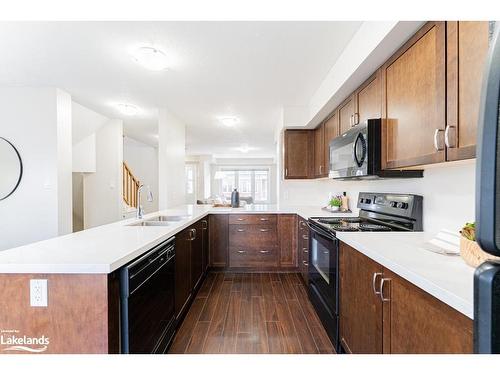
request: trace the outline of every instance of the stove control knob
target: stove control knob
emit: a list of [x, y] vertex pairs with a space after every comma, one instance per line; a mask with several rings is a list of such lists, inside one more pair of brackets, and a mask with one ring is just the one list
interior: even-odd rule
[[360, 203], [364, 203], [364, 198], [361, 198], [360, 201]]
[[394, 201], [391, 202], [391, 207], [396, 208], [398, 207], [398, 202]]
[[367, 204], [371, 204], [371, 199], [367, 198], [365, 200], [366, 205]]
[[408, 206], [408, 204], [403, 202], [399, 202], [397, 205], [397, 208], [404, 209], [406, 209]]

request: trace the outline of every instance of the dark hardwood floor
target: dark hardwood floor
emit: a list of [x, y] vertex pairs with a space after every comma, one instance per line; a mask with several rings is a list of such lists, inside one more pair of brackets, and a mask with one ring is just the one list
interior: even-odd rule
[[175, 337], [169, 352], [174, 354], [187, 353], [293, 353], [300, 354], [334, 353], [333, 347], [307, 296], [307, 292], [298, 274], [258, 273], [253, 274], [223, 273], [209, 273], [206, 278]]

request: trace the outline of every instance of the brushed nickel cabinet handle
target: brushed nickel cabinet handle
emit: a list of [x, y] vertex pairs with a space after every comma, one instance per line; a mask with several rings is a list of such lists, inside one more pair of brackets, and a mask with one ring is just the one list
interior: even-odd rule
[[[447, 126], [445, 130], [444, 139], [446, 147], [450, 148], [454, 148], [457, 147], [456, 144], [456, 127], [454, 126]], [[450, 130], [453, 130], [453, 133], [451, 139], [450, 138]]]
[[309, 239], [308, 235], [304, 235], [306, 234], [302, 235], [302, 237], [304, 240], [308, 240]]
[[239, 221], [243, 221], [246, 219], [242, 218], [238, 218], [235, 220]]
[[269, 229], [260, 229], [260, 232], [269, 232]]
[[389, 278], [382, 278], [380, 282], [380, 286], [379, 290], [380, 294], [380, 299], [381, 297], [382, 302], [389, 302], [390, 300], [390, 298], [386, 298], [384, 295], [384, 285], [386, 281], [389, 282], [392, 280]]
[[288, 170], [289, 169], [285, 168], [285, 177], [289, 176], [288, 175]]
[[438, 151], [443, 151], [444, 149], [444, 147], [442, 137], [440, 137], [440, 134], [444, 131], [441, 129], [436, 129], [434, 135], [434, 146], [437, 152]]
[[360, 124], [359, 123], [359, 113], [355, 113], [354, 116], [354, 125]]
[[372, 285], [373, 291], [375, 295], [380, 295], [381, 292], [376, 290], [376, 283], [379, 276], [382, 276], [382, 273], [379, 273], [377, 272], [373, 274]]
[[260, 250], [260, 253], [264, 254], [269, 253], [269, 250]]
[[303, 248], [303, 251], [304, 253], [308, 253], [308, 249], [307, 248]]
[[260, 221], [269, 221], [269, 219], [267, 218], [260, 218]]
[[303, 263], [306, 267], [307, 266], [310, 264], [308, 262], [304, 260]]
[[302, 228], [306, 228], [307, 226], [305, 222], [304, 221], [300, 221], [300, 224]]
[[237, 252], [240, 254], [242, 254], [246, 252], [245, 250], [238, 250]]
[[237, 232], [243, 232], [246, 230], [242, 229], [237, 229]]
[[208, 229], [208, 224], [207, 220], [202, 220], [202, 229], [204, 230]]

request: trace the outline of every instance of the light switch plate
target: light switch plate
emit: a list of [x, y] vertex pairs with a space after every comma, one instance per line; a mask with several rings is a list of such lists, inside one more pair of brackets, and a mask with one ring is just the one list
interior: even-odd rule
[[48, 307], [48, 284], [47, 279], [30, 279], [30, 305], [33, 307]]

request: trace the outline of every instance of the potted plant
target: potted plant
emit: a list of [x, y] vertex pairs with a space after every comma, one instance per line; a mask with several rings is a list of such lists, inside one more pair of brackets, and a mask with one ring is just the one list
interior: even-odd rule
[[331, 211], [337, 211], [340, 209], [342, 202], [340, 198], [338, 197], [332, 197], [329, 202], [330, 208], [331, 206]]
[[499, 260], [500, 258], [491, 255], [485, 252], [481, 249], [479, 245], [476, 241], [475, 232], [475, 223], [466, 223], [460, 232], [461, 235], [460, 240], [460, 254], [461, 256], [467, 264], [473, 267], [477, 267], [484, 262], [488, 260]]

